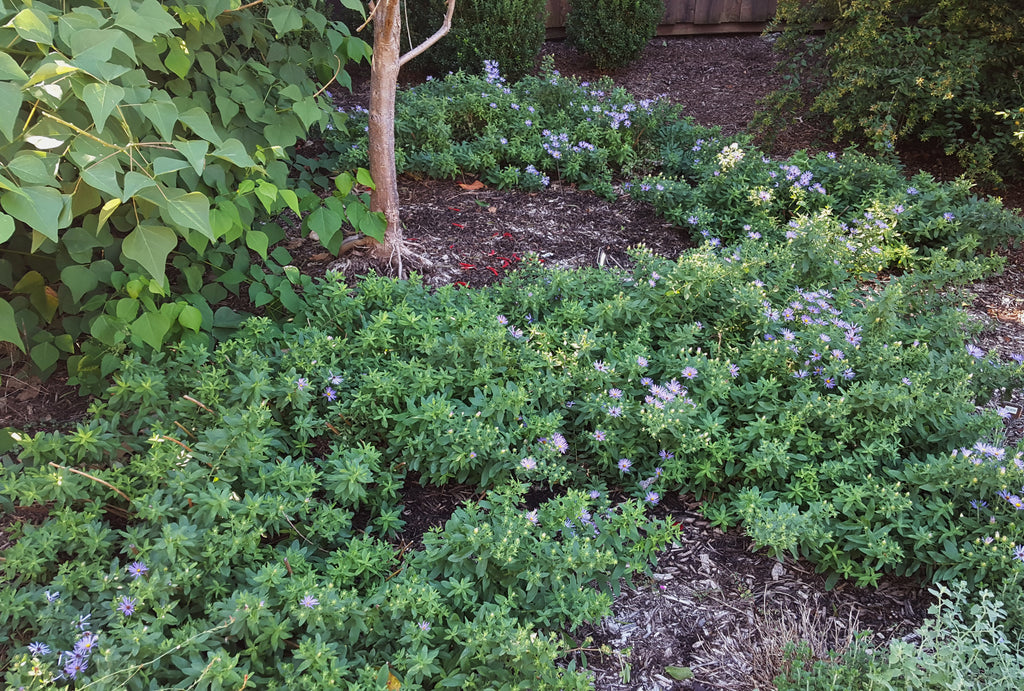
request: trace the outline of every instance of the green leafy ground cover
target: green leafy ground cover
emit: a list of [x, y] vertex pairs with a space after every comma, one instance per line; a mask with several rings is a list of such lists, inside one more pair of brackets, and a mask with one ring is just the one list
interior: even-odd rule
[[[586, 672], [557, 664], [571, 649], [562, 631], [606, 614], [621, 579], [648, 570], [676, 528], [644, 516], [668, 492], [694, 492], [715, 525], [740, 526], [772, 554], [807, 559], [831, 577], [870, 586], [886, 572], [968, 583], [974, 603], [987, 588], [1003, 602], [989, 621], [1008, 637], [1024, 623], [1022, 508], [1024, 459], [999, 445], [999, 418], [975, 408], [1021, 380], [1024, 357], [1003, 361], [970, 345], [973, 326], [957, 308], [959, 288], [1000, 266], [975, 252], [1021, 234], [1020, 220], [960, 184], [913, 177], [854, 153], [768, 161], [743, 138], [724, 138], [655, 103], [636, 104], [626, 94], [548, 74], [509, 86], [493, 67], [482, 77], [455, 76], [405, 94], [400, 112], [401, 160], [444, 171], [440, 158], [508, 187], [558, 176], [612, 194], [616, 175], [635, 175], [630, 191], [705, 240], [676, 260], [637, 250], [631, 271], [551, 271], [533, 261], [500, 284], [484, 290], [439, 289], [370, 275], [353, 288], [336, 276], [298, 282], [285, 319], [253, 318], [217, 341], [192, 336], [159, 353], [130, 353], [88, 420], [69, 433], [16, 434], [5, 456], [0, 498], [5, 508], [45, 504], [51, 513], [41, 525], [19, 525], [16, 544], [4, 553], [0, 619], [9, 687], [192, 688], [588, 688]], [[412, 550], [401, 551], [403, 490], [414, 483], [476, 483], [482, 492]], [[433, 129], [463, 127], [447, 146], [420, 150], [413, 139], [424, 131], [404, 124], [414, 113], [436, 113]], [[356, 113], [334, 129], [334, 150], [360, 152], [362, 126]]]

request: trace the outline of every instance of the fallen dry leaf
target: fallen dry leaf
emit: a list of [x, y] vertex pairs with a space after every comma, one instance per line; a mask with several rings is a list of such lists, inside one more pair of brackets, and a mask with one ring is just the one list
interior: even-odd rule
[[461, 188], [468, 191], [483, 189], [486, 186], [479, 180], [477, 180], [468, 184], [458, 183]]

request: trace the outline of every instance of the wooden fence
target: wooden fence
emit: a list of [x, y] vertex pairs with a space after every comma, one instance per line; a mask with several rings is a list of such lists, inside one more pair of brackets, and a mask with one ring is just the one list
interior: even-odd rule
[[[676, 35], [718, 33], [760, 32], [775, 13], [777, 0], [664, 0], [665, 12], [658, 30], [658, 35]], [[572, 0], [547, 0], [547, 34], [549, 38], [560, 38], [565, 36], [564, 28], [565, 18]]]

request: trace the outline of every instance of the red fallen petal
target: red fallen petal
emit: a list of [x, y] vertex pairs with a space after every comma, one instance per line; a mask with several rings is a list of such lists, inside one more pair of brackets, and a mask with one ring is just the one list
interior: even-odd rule
[[499, 276], [499, 272], [494, 267], [488, 266], [485, 268], [492, 272], [495, 276]]
[[492, 237], [498, 237], [502, 234], [500, 232], [496, 232], [492, 234]]
[[468, 283], [465, 281], [456, 281], [455, 284], [458, 285], [465, 287], [468, 287]]
[[471, 269], [475, 268], [475, 265], [468, 263], [463, 262], [459, 262], [460, 267], [465, 270]]
[[454, 244], [450, 245], [449, 244], [449, 249], [454, 249]]
[[489, 256], [495, 256], [496, 252], [495, 250], [491, 250], [488, 255]]
[[513, 235], [509, 232], [504, 232], [503, 235], [503, 237], [509, 238], [513, 238]]
[[418, 238], [412, 237], [409, 237], [404, 239], [408, 241], [414, 242], [418, 241]]
[[462, 210], [459, 208], [451, 207], [447, 207], [448, 209], [449, 210], [457, 212], [459, 212]]
[[515, 261], [521, 261], [521, 259], [516, 253], [514, 253], [513, 252], [512, 257]]
[[507, 260], [503, 260], [502, 263], [502, 268], [507, 268], [510, 264], [511, 263]]
[[454, 223], [454, 221], [451, 225], [455, 227], [462, 228], [464, 228], [464, 225], [459, 223]]

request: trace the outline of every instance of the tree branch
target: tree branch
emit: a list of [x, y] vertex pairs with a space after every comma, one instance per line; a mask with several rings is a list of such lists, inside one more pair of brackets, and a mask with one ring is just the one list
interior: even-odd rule
[[425, 40], [419, 45], [400, 57], [399, 67], [418, 56], [424, 52], [447, 34], [450, 29], [455, 6], [455, 0], [448, 0], [445, 18], [441, 28], [431, 36]]

